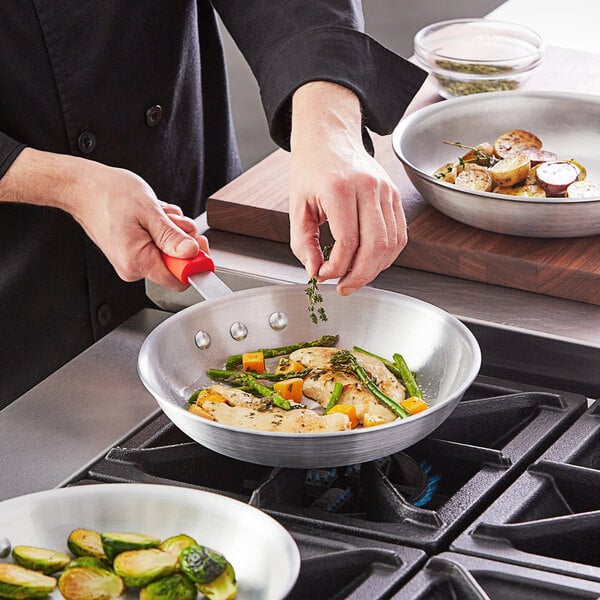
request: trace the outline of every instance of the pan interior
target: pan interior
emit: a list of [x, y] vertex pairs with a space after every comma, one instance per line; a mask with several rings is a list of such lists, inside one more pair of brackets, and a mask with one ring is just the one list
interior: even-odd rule
[[[205, 371], [210, 367], [222, 367], [227, 356], [262, 348], [277, 347], [315, 339], [325, 334], [339, 334], [339, 347], [350, 348], [355, 345], [388, 358], [397, 351], [404, 356], [410, 368], [417, 373], [426, 398], [432, 408], [464, 391], [477, 374], [479, 367], [479, 350], [474, 339], [459, 321], [434, 306], [403, 295], [366, 288], [348, 297], [339, 296], [332, 285], [320, 285], [328, 320], [315, 325], [309, 317], [303, 285], [287, 285], [238, 292], [229, 297], [192, 306], [171, 317], [150, 334], [140, 351], [139, 370], [141, 379], [154, 396], [169, 403], [184, 407], [190, 394], [195, 390], [210, 383]], [[284, 330], [274, 330], [268, 323], [273, 313], [284, 313], [289, 323]], [[239, 342], [230, 336], [230, 326], [242, 322], [248, 329], [248, 336]], [[212, 343], [208, 349], [202, 350], [196, 346], [195, 337], [198, 331], [209, 333]]]

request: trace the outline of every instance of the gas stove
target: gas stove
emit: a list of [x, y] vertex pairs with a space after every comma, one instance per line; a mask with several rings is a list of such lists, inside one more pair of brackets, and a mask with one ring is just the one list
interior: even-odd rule
[[559, 597], [568, 586], [600, 596], [599, 548], [600, 520], [599, 403], [588, 400], [600, 395], [599, 352], [573, 343], [467, 322], [481, 344], [483, 359], [481, 373], [448, 419], [427, 438], [397, 454], [371, 463], [326, 469], [283, 469], [251, 464], [217, 454], [192, 441], [161, 413], [65, 485], [84, 485], [105, 482], [140, 482], [182, 486], [206, 490], [246, 502], [270, 514], [287, 528], [298, 544], [302, 559], [301, 575], [288, 600], [304, 599], [325, 600], [453, 597], [430, 590], [452, 589], [457, 598], [515, 598], [510, 578], [522, 578], [528, 598]]

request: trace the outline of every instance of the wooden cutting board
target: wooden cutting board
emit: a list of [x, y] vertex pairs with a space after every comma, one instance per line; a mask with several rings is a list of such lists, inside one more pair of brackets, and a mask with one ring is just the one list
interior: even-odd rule
[[[523, 238], [484, 231], [460, 223], [446, 216], [427, 204], [409, 181], [400, 162], [394, 155], [390, 138], [374, 136], [377, 159], [386, 169], [400, 190], [409, 226], [409, 244], [394, 263], [401, 266], [600, 305], [600, 236], [558, 239]], [[281, 242], [289, 243], [288, 186], [289, 154], [279, 149], [210, 197], [207, 204], [207, 220], [210, 228]], [[558, 48], [548, 48], [545, 61], [528, 82], [527, 89], [563, 90], [600, 95], [600, 55]], [[411, 106], [409, 112], [440, 99], [433, 88], [425, 85]], [[323, 232], [325, 243], [330, 237], [326, 225]]]

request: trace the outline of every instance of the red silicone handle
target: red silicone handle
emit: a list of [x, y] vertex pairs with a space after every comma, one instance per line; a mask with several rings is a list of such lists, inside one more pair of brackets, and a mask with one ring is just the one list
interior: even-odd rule
[[171, 256], [161, 252], [164, 263], [171, 273], [183, 283], [187, 285], [189, 276], [199, 273], [209, 271], [215, 272], [214, 262], [210, 257], [201, 250], [198, 253], [193, 259], [184, 259]]

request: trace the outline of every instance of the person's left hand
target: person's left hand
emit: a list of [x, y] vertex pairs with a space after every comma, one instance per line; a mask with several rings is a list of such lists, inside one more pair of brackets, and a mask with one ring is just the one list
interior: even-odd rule
[[[309, 278], [317, 274], [319, 281], [340, 278], [337, 288], [342, 295], [347, 295], [370, 282], [383, 270], [392, 264], [407, 242], [406, 224], [399, 192], [382, 166], [366, 152], [362, 141], [360, 108], [357, 97], [350, 91], [336, 84], [315, 81], [300, 88], [294, 95], [291, 146], [292, 154], [290, 191], [291, 249], [305, 267]], [[319, 240], [319, 226], [327, 220], [335, 242], [329, 261], [324, 262]]]

